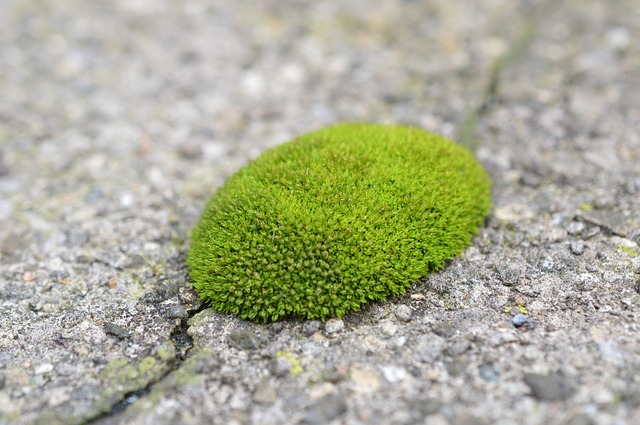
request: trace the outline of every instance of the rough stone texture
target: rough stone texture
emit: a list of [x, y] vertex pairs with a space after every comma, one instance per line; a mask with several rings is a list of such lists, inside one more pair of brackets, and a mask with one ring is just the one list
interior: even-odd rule
[[[348, 424], [486, 423], [497, 424], [633, 424], [640, 415], [640, 81], [640, 10], [632, 0], [543, 2], [492, 0], [469, 2], [395, 0], [372, 2], [114, 0], [110, 2], [3, 0], [0, 23], [0, 424], [293, 424], [326, 420]], [[339, 333], [296, 321], [261, 326], [203, 309], [190, 285], [184, 265], [189, 233], [209, 196], [228, 176], [264, 150], [303, 132], [344, 120], [410, 123], [473, 145], [494, 180], [495, 210], [467, 252], [402, 296], [344, 317]], [[533, 393], [524, 376], [562, 376], [562, 385], [575, 390], [546, 402], [543, 381]], [[527, 314], [527, 323], [517, 329], [511, 322], [515, 314]], [[409, 322], [396, 314], [402, 304], [412, 312]]]

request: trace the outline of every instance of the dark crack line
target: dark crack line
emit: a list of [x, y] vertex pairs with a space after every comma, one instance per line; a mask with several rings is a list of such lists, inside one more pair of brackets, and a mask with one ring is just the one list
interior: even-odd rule
[[495, 60], [489, 68], [487, 79], [480, 101], [466, 112], [460, 128], [459, 137], [460, 144], [475, 152], [480, 142], [477, 136], [477, 123], [486, 116], [499, 99], [501, 73], [518, 63], [524, 58], [537, 33], [539, 25], [548, 15], [556, 3], [551, 0], [546, 0], [527, 10], [525, 14], [527, 18], [523, 21], [522, 27], [510, 45], [506, 53]]
[[103, 412], [82, 422], [81, 425], [90, 425], [95, 424], [102, 420], [112, 417], [125, 411], [132, 405], [151, 392], [154, 386], [160, 383], [181, 366], [188, 357], [189, 352], [193, 346], [193, 339], [189, 336], [188, 331], [189, 327], [188, 323], [190, 319], [208, 307], [203, 303], [199, 308], [190, 311], [186, 317], [182, 319], [180, 325], [176, 326], [169, 336], [175, 348], [175, 361], [170, 364], [171, 367], [156, 379], [149, 382], [143, 387], [126, 393], [106, 411]]

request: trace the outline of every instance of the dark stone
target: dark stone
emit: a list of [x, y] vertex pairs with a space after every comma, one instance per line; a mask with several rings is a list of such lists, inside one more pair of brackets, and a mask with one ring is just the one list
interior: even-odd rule
[[309, 337], [320, 329], [320, 322], [316, 320], [311, 320], [305, 322], [302, 327], [302, 331], [305, 336]]
[[280, 322], [275, 322], [270, 325], [271, 330], [275, 333], [279, 333], [282, 332], [285, 328], [285, 327], [284, 323]]
[[249, 350], [257, 349], [260, 345], [260, 339], [253, 333], [247, 330], [241, 330], [243, 329], [231, 332], [228, 337], [228, 341], [231, 346], [238, 349]]
[[130, 334], [127, 330], [122, 327], [111, 322], [106, 322], [104, 325], [104, 329], [106, 333], [117, 337], [121, 339], [122, 339], [126, 338], [130, 336]]
[[177, 294], [178, 290], [176, 285], [159, 284], [154, 290], [148, 291], [142, 294], [139, 300], [141, 303], [150, 304], [157, 304]]
[[187, 317], [187, 313], [186, 309], [180, 306], [173, 306], [168, 308], [167, 313], [171, 318], [179, 318], [181, 319]]
[[534, 397], [539, 400], [544, 401], [559, 401], [568, 399], [575, 393], [575, 389], [564, 376], [558, 373], [553, 373], [549, 375], [545, 375], [534, 373], [526, 373], [524, 376], [524, 381], [530, 388]]
[[448, 337], [452, 335], [455, 331], [455, 330], [451, 324], [447, 323], [437, 323], [433, 325], [432, 326], [432, 330], [436, 335], [444, 337]]
[[63, 270], [53, 270], [49, 275], [49, 277], [53, 280], [58, 282], [62, 282], [63, 281], [69, 277], [69, 273]]
[[328, 395], [319, 400], [317, 403], [309, 407], [302, 421], [303, 424], [314, 425], [320, 425], [328, 423], [343, 414], [347, 411], [347, 406], [345, 400], [345, 398], [339, 395]]

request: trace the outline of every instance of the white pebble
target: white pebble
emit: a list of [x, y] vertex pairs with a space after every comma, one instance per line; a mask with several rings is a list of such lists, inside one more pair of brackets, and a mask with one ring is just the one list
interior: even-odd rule
[[401, 304], [396, 308], [395, 313], [396, 317], [400, 320], [407, 322], [411, 320], [413, 312], [411, 308], [405, 304]]
[[49, 373], [54, 369], [54, 365], [47, 363], [39, 365], [35, 369], [35, 374], [38, 375]]
[[333, 334], [338, 332], [344, 329], [344, 323], [342, 320], [336, 319], [329, 319], [325, 324], [325, 331], [329, 334]]

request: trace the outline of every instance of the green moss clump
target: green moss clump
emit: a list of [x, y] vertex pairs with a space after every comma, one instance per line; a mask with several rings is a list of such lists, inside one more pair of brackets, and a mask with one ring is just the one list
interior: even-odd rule
[[194, 285], [203, 300], [219, 311], [236, 314], [245, 319], [268, 321], [291, 317], [323, 320], [360, 309], [366, 302], [404, 293], [407, 287], [432, 271], [441, 268], [446, 260], [458, 254], [467, 246], [491, 208], [490, 183], [482, 167], [466, 149], [444, 138], [412, 127], [348, 123], [331, 126], [305, 135], [270, 150], [230, 178], [211, 199], [194, 231], [187, 262]]

